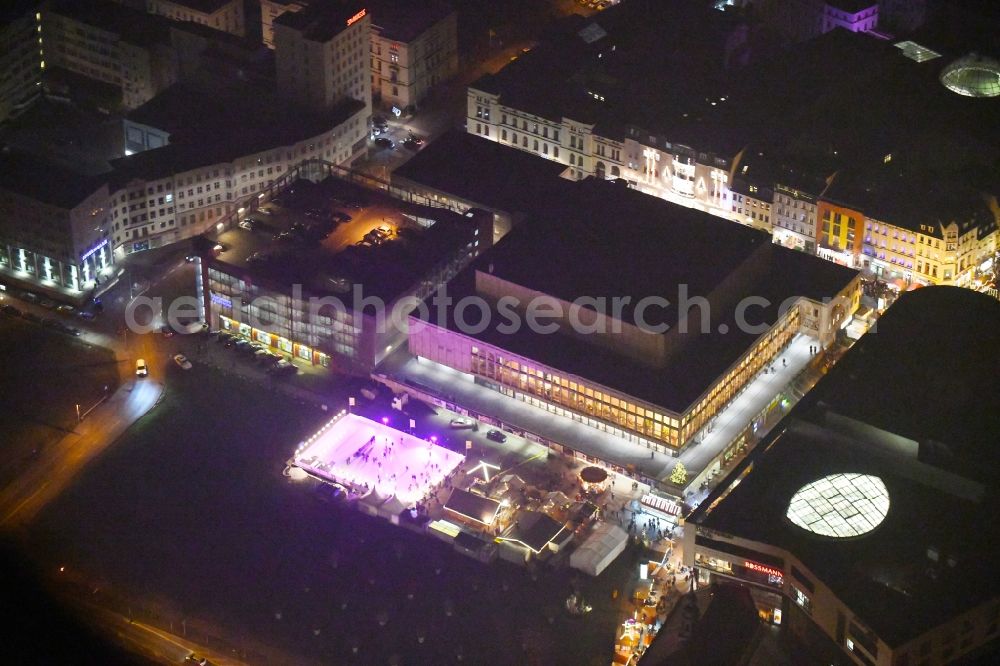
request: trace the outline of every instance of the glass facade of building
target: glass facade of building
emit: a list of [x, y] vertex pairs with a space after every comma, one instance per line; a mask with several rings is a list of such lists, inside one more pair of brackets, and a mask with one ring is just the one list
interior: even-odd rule
[[361, 324], [351, 312], [326, 307], [313, 314], [308, 301], [262, 287], [213, 267], [208, 269], [209, 283], [209, 295], [213, 312], [219, 316], [219, 326], [224, 330], [233, 332], [309, 362], [327, 367], [338, 360], [348, 365], [357, 361], [362, 337]]
[[451, 331], [425, 323], [421, 332], [410, 334], [410, 350], [413, 354], [474, 375], [479, 382], [504, 394], [526, 402], [555, 414], [572, 419], [664, 453], [672, 453], [682, 448], [763, 369], [773, 363], [774, 359], [798, 331], [800, 319], [798, 307], [788, 310], [726, 374], [716, 380], [702, 397], [684, 413], [680, 414], [626, 394]]

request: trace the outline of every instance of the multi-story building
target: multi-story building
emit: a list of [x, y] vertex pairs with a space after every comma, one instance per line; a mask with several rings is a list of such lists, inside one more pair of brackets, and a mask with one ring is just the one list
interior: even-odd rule
[[824, 4], [823, 23], [823, 33], [834, 29], [841, 28], [853, 32], [867, 32], [875, 30], [878, 24], [879, 6], [877, 0], [826, 0]]
[[274, 20], [279, 16], [287, 12], [295, 13], [304, 9], [310, 4], [309, 0], [260, 0], [260, 6], [262, 26], [262, 35], [263, 43], [269, 48], [274, 49]]
[[[867, 32], [874, 31], [878, 25], [879, 11], [879, 2], [875, 0], [765, 0], [754, 4], [767, 24], [777, 30], [788, 39], [797, 42], [805, 41], [838, 28], [856, 32]], [[746, 0], [739, 0], [728, 3], [742, 6], [751, 4]]]
[[432, 87], [454, 75], [458, 68], [457, 13], [442, 0], [424, 0], [417, 2], [402, 0], [378, 0], [369, 4], [372, 15], [371, 50], [371, 70], [373, 97], [386, 109], [394, 108], [402, 112], [412, 112], [426, 96]]
[[[492, 214], [478, 210], [460, 215], [449, 210], [381, 200], [378, 215], [383, 226], [393, 228], [393, 236], [376, 246], [362, 249], [353, 245], [354, 239], [370, 230], [361, 214], [352, 222], [338, 228], [328, 240], [288, 251], [288, 245], [237, 227], [217, 236], [226, 249], [219, 253], [209, 252], [203, 258], [204, 306], [212, 326], [272, 347], [274, 351], [320, 366], [364, 374], [406, 342], [405, 319], [417, 304], [456, 274], [492, 242]], [[330, 172], [330, 164], [304, 163], [297, 175], [319, 179]], [[352, 186], [330, 175], [316, 186], [328, 189], [330, 196]], [[385, 305], [381, 313], [373, 308], [376, 300]]]
[[774, 200], [774, 191], [771, 185], [765, 181], [756, 180], [741, 177], [734, 178], [731, 186], [732, 200], [732, 212], [736, 214], [733, 219], [746, 225], [766, 232], [770, 235], [773, 229], [772, 208]]
[[[855, 198], [829, 189], [837, 172], [863, 179], [886, 164], [904, 164], [911, 177], [961, 183], [972, 173], [989, 169], [1000, 142], [988, 106], [967, 98], [1000, 95], [1000, 86], [983, 85], [973, 72], [1000, 68], [982, 55], [943, 62], [939, 52], [911, 41], [893, 43], [859, 32], [832, 30], [786, 53], [753, 32], [753, 24], [738, 11], [715, 12], [695, 3], [660, 3], [638, 0], [607, 9], [591, 19], [567, 18], [534, 48], [500, 70], [473, 82], [468, 89], [466, 131], [562, 164], [568, 178], [599, 177], [624, 180], [634, 189], [728, 219], [770, 229], [775, 241], [815, 252], [821, 257], [853, 267], [862, 267], [860, 236], [871, 196]], [[957, 39], [943, 29], [921, 34], [943, 52]], [[996, 47], [976, 41], [974, 25], [951, 22], [947, 31], [960, 30], [987, 53]], [[746, 156], [752, 154], [770, 180], [745, 178]], [[875, 2], [853, 13], [866, 29], [878, 17]], [[967, 249], [969, 257], [989, 254], [991, 233], [981, 227], [977, 250]], [[959, 202], [955, 215], [968, 205], [967, 188], [949, 198]], [[909, 105], [915, 90], [935, 104]], [[823, 3], [818, 3], [817, 34], [823, 33]], [[799, 185], [803, 172], [817, 176], [813, 185]], [[751, 183], [763, 192], [764, 199], [751, 196]], [[941, 162], [935, 176], [926, 165]], [[896, 110], [913, 107], [913, 112], [901, 116]], [[648, 76], [634, 77], [640, 67]]]
[[[773, 239], [777, 243], [812, 254], [816, 254], [816, 241], [818, 237], [816, 197], [805, 191], [779, 181], [774, 185], [773, 226]], [[815, 186], [812, 190], [822, 192], [821, 188]]]
[[177, 80], [178, 66], [176, 54], [170, 44], [170, 21], [106, 1], [80, 3], [66, 0], [53, 3], [44, 10], [42, 16], [42, 32], [46, 48], [47, 65], [59, 67], [95, 80], [111, 84], [121, 89], [123, 107], [131, 109], [141, 105]]
[[[997, 246], [997, 225], [988, 204], [981, 199], [971, 197], [964, 212], [955, 203], [934, 210], [932, 197], [926, 197], [918, 202], [919, 209], [909, 208], [904, 214], [887, 206], [873, 206], [864, 223], [861, 266], [883, 279], [907, 288], [910, 284], [971, 286], [979, 266], [995, 257]], [[876, 218], [881, 213], [896, 223]]]
[[[1000, 636], [1000, 586], [994, 573], [1000, 564], [998, 541], [982, 531], [1000, 509], [995, 440], [1000, 428], [1000, 378], [996, 350], [1000, 342], [1000, 302], [986, 295], [949, 287], [927, 287], [903, 295], [878, 321], [878, 330], [862, 337], [744, 460], [740, 462], [686, 520], [683, 539], [684, 564], [694, 567], [699, 585], [736, 581], [750, 589], [761, 615], [799, 638], [814, 652], [809, 663], [880, 666], [949, 664], [957, 661]], [[947, 354], [927, 354], [934, 349], [949, 349]]]
[[192, 22], [242, 37], [246, 30], [243, 0], [146, 0], [147, 10], [151, 13], [160, 15], [175, 21]]
[[[380, 0], [368, 3], [363, 8], [371, 17], [370, 54], [371, 86], [374, 100], [388, 110], [394, 107], [402, 112], [414, 109], [425, 97], [431, 87], [455, 74], [458, 67], [457, 28], [457, 13], [443, 0]], [[312, 4], [323, 4], [312, 0], [260, 0], [263, 40], [268, 47], [275, 48], [274, 24], [282, 14], [301, 12]], [[363, 9], [359, 3], [352, 17]]]
[[[663, 202], [620, 186], [589, 179], [580, 183], [554, 178], [550, 195], [533, 204], [530, 223], [513, 228], [496, 246], [448, 284], [448, 296], [457, 304], [467, 297], [480, 301], [485, 323], [467, 324], [466, 315], [457, 309], [412, 320], [408, 350], [423, 364], [440, 364], [506, 396], [658, 452], [678, 456], [762, 369], [773, 364], [796, 335], [806, 335], [826, 347], [859, 304], [858, 273], [773, 244], [760, 232], [723, 223], [703, 213]], [[739, 321], [749, 296], [764, 306], [752, 332]], [[538, 298], [545, 300], [545, 331], [528, 325]], [[522, 325], [509, 328], [513, 313]], [[625, 299], [612, 307], [612, 298]]]
[[861, 227], [865, 216], [863, 212], [834, 198], [825, 195], [817, 201], [817, 222], [819, 229], [817, 256], [847, 266], [855, 267], [859, 265], [858, 257], [861, 251]]
[[110, 275], [114, 262], [110, 244], [110, 228], [109, 191], [105, 180], [78, 174], [56, 164], [42, 161], [29, 155], [7, 150], [0, 152], [0, 273], [29, 285], [50, 289], [65, 297], [83, 299], [86, 292]]
[[[367, 115], [360, 101], [346, 100], [326, 113], [305, 112], [286, 105], [273, 92], [255, 85], [211, 81], [178, 84], [129, 115], [125, 123], [126, 150], [131, 154], [113, 163], [113, 246], [120, 255], [156, 247], [212, 230], [222, 218], [261, 196], [286, 176], [293, 167], [304, 160], [319, 159], [338, 164], [348, 163], [363, 152], [367, 135]], [[226, 132], [235, 123], [242, 131], [234, 135]]]
[[0, 123], [19, 114], [29, 107], [41, 92], [41, 79], [44, 66], [44, 46], [41, 31], [41, 15], [38, 2], [26, 0], [13, 3], [0, 10]]
[[367, 9], [359, 2], [312, 5], [301, 11], [284, 13], [273, 20], [277, 79], [279, 91], [288, 100], [308, 108], [321, 111], [329, 110], [347, 98], [363, 102], [367, 112], [371, 116], [371, 78], [369, 68], [371, 17]]

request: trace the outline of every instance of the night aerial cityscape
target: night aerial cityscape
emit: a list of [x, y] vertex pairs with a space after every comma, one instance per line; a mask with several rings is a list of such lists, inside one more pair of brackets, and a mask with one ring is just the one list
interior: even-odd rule
[[406, 666], [915, 666], [1000, 664], [1000, 390], [1000, 0], [5, 0], [0, 14], [0, 664], [114, 664]]

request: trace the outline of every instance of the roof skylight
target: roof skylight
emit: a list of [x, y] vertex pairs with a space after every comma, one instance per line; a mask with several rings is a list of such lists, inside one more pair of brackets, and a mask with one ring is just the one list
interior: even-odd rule
[[819, 535], [836, 538], [846, 538], [859, 536], [874, 530], [886, 517], [890, 504], [887, 490], [882, 480], [875, 476], [849, 473], [826, 476], [799, 489], [791, 499], [786, 515], [795, 525]]

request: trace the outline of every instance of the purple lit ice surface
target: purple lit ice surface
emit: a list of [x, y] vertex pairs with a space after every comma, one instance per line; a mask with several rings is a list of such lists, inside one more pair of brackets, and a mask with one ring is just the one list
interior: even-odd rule
[[430, 489], [439, 484], [464, 460], [464, 456], [433, 443], [410, 435], [378, 422], [353, 414], [347, 414], [334, 421], [307, 441], [295, 456], [295, 464], [311, 474], [361, 491], [365, 483], [384, 497], [396, 496], [403, 503], [409, 505], [426, 496]]

